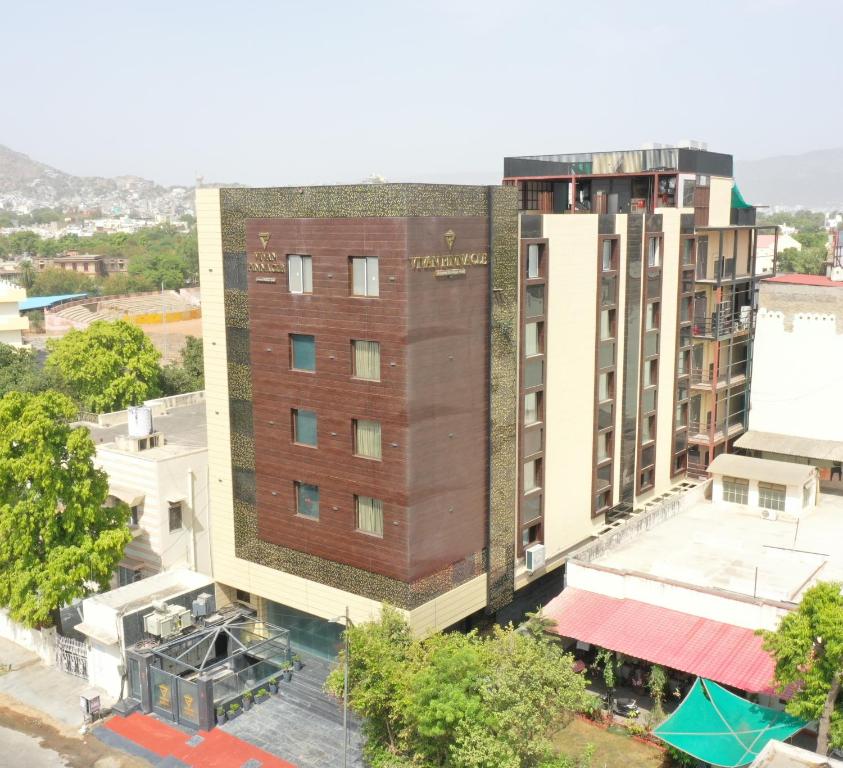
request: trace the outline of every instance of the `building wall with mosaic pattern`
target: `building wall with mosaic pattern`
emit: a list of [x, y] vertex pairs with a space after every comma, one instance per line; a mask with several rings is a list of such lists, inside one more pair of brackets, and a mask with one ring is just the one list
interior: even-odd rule
[[[492, 279], [495, 284], [517, 279], [517, 222], [514, 189], [425, 185], [364, 185], [343, 187], [200, 190], [197, 195], [205, 327], [210, 439], [227, 439], [228, 457], [224, 457], [222, 445], [214, 446], [211, 483], [217, 499], [214, 538], [222, 550], [218, 578], [259, 595], [326, 617], [345, 601], [360, 620], [376, 611], [380, 601], [387, 601], [417, 616], [425, 630], [441, 628], [482, 607], [493, 593], [497, 605], [511, 597], [514, 548], [515, 468], [503, 458], [514, 449], [516, 422], [515, 372], [517, 343], [517, 288], [496, 292], [492, 303], [491, 410], [490, 514], [488, 547], [469, 558], [409, 583], [263, 541], [257, 535], [254, 429], [249, 329], [249, 305], [246, 287], [246, 220], [252, 218], [330, 218], [371, 216], [488, 216], [491, 209]], [[486, 596], [486, 570], [496, 561], [494, 585]], [[510, 371], [512, 384], [505, 383]]]

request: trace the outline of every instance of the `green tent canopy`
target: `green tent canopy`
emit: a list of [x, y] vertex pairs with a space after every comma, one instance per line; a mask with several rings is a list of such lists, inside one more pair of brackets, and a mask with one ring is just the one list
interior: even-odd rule
[[783, 741], [806, 726], [806, 722], [782, 712], [755, 704], [732, 693], [713, 682], [698, 678], [691, 690], [674, 713], [654, 730], [655, 735], [674, 747], [712, 765], [733, 768], [750, 764], [771, 739]]
[[738, 209], [746, 209], [754, 207], [747, 203], [743, 197], [737, 185], [733, 183], [731, 191], [731, 208]]

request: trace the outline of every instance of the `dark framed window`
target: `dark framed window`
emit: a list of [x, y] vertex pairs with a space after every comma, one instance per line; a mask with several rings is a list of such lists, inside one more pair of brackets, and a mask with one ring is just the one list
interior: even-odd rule
[[722, 478], [723, 494], [723, 500], [728, 502], [741, 504], [745, 505], [748, 504], [748, 498], [749, 480], [725, 476]]
[[293, 441], [298, 444], [313, 446], [317, 446], [317, 414], [312, 411], [300, 409], [293, 409], [292, 413], [293, 417]]
[[294, 484], [296, 499], [296, 512], [298, 515], [312, 519], [319, 519], [319, 486], [296, 481]]
[[139, 524], [139, 520], [142, 513], [142, 507], [139, 505], [135, 505], [130, 508], [131, 520], [131, 525], [136, 528]]
[[316, 368], [316, 362], [315, 339], [314, 335], [290, 334], [291, 346], [291, 367], [295, 370], [313, 372]]
[[522, 210], [540, 210], [549, 209], [545, 202], [547, 198], [551, 194], [552, 188], [551, 182], [543, 181], [526, 181], [522, 183]]
[[526, 273], [527, 279], [537, 279], [542, 277], [544, 273], [544, 249], [542, 245], [537, 243], [531, 243], [527, 245]]
[[169, 531], [172, 532], [182, 528], [182, 502], [169, 502]]
[[374, 536], [383, 537], [383, 501], [369, 497], [355, 495], [355, 510], [356, 528], [357, 530]]

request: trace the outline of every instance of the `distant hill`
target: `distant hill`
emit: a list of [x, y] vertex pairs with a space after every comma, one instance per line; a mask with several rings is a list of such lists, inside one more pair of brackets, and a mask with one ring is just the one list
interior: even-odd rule
[[124, 213], [135, 210], [147, 213], [155, 212], [161, 207], [171, 209], [174, 203], [188, 206], [192, 205], [192, 196], [187, 193], [190, 188], [167, 188], [149, 180], [134, 176], [122, 176], [111, 178], [73, 176], [0, 144], [0, 206], [17, 210], [23, 207], [80, 208], [101, 208], [104, 212]]
[[821, 210], [834, 209], [843, 210], [843, 147], [794, 155], [788, 155], [753, 161], [735, 161], [735, 177], [740, 189], [747, 201], [757, 205], [798, 206]]

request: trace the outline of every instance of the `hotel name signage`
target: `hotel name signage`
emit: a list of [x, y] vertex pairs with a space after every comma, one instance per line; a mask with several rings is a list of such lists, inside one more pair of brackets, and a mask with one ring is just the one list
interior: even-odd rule
[[266, 273], [286, 273], [286, 266], [283, 259], [279, 259], [278, 254], [267, 250], [268, 245], [272, 233], [262, 232], [259, 235], [263, 250], [259, 251], [254, 251], [251, 253], [252, 261], [247, 264], [247, 271], [251, 272]]
[[469, 266], [479, 266], [488, 265], [488, 253], [484, 252], [466, 253], [453, 253], [453, 247], [456, 236], [453, 230], [449, 230], [443, 235], [449, 252], [447, 254], [424, 256], [414, 256], [409, 259], [411, 266], [414, 270], [424, 270], [429, 269], [436, 270], [436, 276], [445, 276], [461, 274], [465, 274], [465, 268]]

